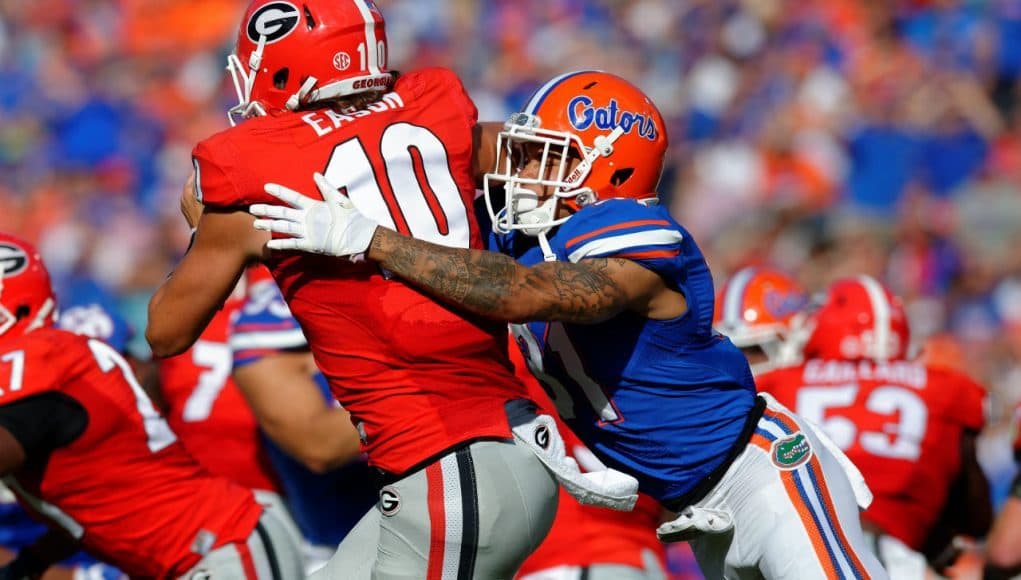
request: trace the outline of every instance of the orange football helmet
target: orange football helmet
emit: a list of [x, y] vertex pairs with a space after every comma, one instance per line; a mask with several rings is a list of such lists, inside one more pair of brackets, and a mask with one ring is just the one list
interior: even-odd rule
[[807, 337], [803, 350], [805, 358], [857, 360], [867, 359], [879, 361], [902, 360], [907, 357], [910, 335], [907, 317], [900, 300], [874, 278], [865, 275], [836, 281], [827, 291], [822, 305], [807, 318], [805, 328]]
[[721, 289], [717, 298], [714, 319], [714, 328], [731, 339], [735, 346], [744, 350], [759, 348], [767, 359], [762, 362], [751, 362], [753, 373], [757, 374], [784, 365], [796, 362], [796, 346], [790, 341], [792, 319], [802, 311], [807, 302], [806, 292], [798, 282], [786, 274], [774, 269], [750, 267], [741, 270], [732, 275]]
[[[665, 124], [660, 112], [643, 92], [622, 78], [600, 71], [580, 71], [561, 75], [549, 81], [533, 95], [524, 111], [510, 116], [498, 138], [498, 157], [496, 170], [485, 176], [484, 191], [494, 230], [499, 233], [521, 230], [530, 235], [543, 234], [568, 218], [556, 218], [561, 204], [565, 204], [573, 210], [609, 198], [655, 199], [668, 143]], [[520, 151], [524, 146], [541, 147], [540, 169], [537, 178], [523, 177]], [[551, 188], [555, 192], [549, 199], [540, 201], [527, 185]], [[506, 194], [501, 208], [490, 194], [501, 185]], [[564, 162], [573, 155], [581, 161], [568, 175], [569, 164]], [[553, 170], [553, 163], [558, 163], [560, 168]]]
[[22, 335], [38, 328], [52, 326], [56, 318], [55, 298], [48, 272], [38, 252], [32, 245], [17, 237], [6, 233], [0, 233], [0, 338]]
[[395, 79], [387, 69], [388, 47], [383, 16], [371, 0], [305, 0], [298, 2], [275, 0], [256, 0], [249, 5], [241, 23], [235, 53], [228, 56], [228, 67], [240, 102], [227, 113], [231, 122], [272, 111], [295, 110], [306, 104], [364, 92], [389, 89]]

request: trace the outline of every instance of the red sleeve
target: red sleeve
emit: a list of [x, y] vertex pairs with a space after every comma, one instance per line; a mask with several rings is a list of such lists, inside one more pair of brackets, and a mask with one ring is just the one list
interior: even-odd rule
[[231, 207], [254, 203], [244, 195], [232, 176], [238, 175], [237, 154], [231, 144], [224, 138], [218, 135], [197, 144], [192, 154], [194, 168], [196, 175], [196, 194], [200, 202], [209, 207]]
[[957, 388], [947, 389], [955, 394], [951, 402], [954, 415], [965, 429], [976, 432], [980, 431], [985, 427], [986, 419], [986, 392], [984, 388], [970, 378], [963, 374], [955, 372], [946, 376], [945, 380]]

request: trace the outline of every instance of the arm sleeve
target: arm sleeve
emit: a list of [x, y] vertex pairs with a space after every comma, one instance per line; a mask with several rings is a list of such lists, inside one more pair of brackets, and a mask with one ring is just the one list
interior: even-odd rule
[[277, 352], [285, 351], [308, 350], [308, 343], [298, 322], [291, 314], [277, 286], [271, 282], [263, 282], [250, 287], [248, 300], [232, 323], [229, 342], [233, 355], [234, 367], [238, 368], [252, 363]]
[[635, 261], [655, 271], [659, 271], [681, 254], [684, 234], [678, 226], [658, 209], [645, 206], [633, 200], [609, 200], [583, 209], [565, 223], [558, 235], [561, 240], [562, 259], [575, 263], [589, 258], [617, 257]]
[[80, 403], [64, 393], [56, 392], [47, 392], [25, 398], [0, 407], [0, 425], [9, 431], [23, 447], [30, 463], [46, 457], [55, 450], [70, 444], [84, 432], [88, 424], [87, 411]]
[[208, 140], [200, 143], [193, 149], [192, 158], [196, 179], [196, 196], [200, 202], [207, 206], [214, 207], [228, 207], [242, 205], [246, 205], [248, 202], [231, 178], [221, 155], [216, 153], [229, 145], [222, 138], [214, 142]]

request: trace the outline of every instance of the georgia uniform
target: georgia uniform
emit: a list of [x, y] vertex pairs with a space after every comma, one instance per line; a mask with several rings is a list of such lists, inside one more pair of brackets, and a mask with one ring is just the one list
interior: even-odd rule
[[79, 540], [87, 551], [114, 564], [132, 576], [161, 578], [183, 574], [211, 551], [231, 543], [245, 544], [263, 513], [250, 492], [224, 479], [208, 476], [188, 454], [132, 376], [125, 360], [106, 343], [59, 330], [45, 328], [0, 342], [0, 423], [16, 434], [25, 431], [17, 422], [41, 420], [24, 413], [45, 399], [63, 411], [58, 415], [60, 445], [53, 450], [41, 442], [22, 441], [30, 461], [5, 481], [26, 507]]
[[[334, 395], [351, 414], [371, 466], [383, 472], [387, 486], [380, 491], [381, 498], [402, 497], [399, 510], [383, 500], [360, 521], [321, 574], [324, 578], [397, 577], [509, 577], [550, 528], [556, 499], [556, 481], [532, 450], [512, 437], [508, 404], [528, 398], [509, 363], [506, 324], [467, 316], [390, 277], [375, 265], [293, 252], [275, 252], [264, 258]], [[400, 76], [390, 90], [362, 109], [325, 108], [292, 112], [270, 111], [199, 143], [193, 153], [198, 194], [206, 207], [244, 212], [250, 204], [274, 201], [263, 189], [270, 182], [297, 188], [318, 171], [348, 192], [366, 212], [404, 234], [452, 246], [482, 248], [481, 234], [470, 208], [475, 197], [473, 140], [477, 111], [456, 75], [445, 69], [427, 69]], [[339, 20], [350, 3], [321, 3], [316, 27], [331, 10]], [[351, 29], [365, 32], [365, 24]]]
[[942, 510], [950, 488], [960, 469], [959, 443], [965, 432], [978, 433], [984, 426], [984, 389], [963, 374], [949, 369], [935, 369], [910, 361], [875, 362], [811, 359], [797, 366], [775, 370], [756, 379], [759, 389], [771, 394], [805, 418], [818, 424], [859, 468], [874, 493], [874, 501], [862, 517], [916, 551], [921, 550], [926, 537]]
[[[367, 263], [343, 265], [333, 259], [297, 253], [277, 252], [267, 263], [291, 310], [303, 328], [317, 362], [335, 394], [360, 427], [370, 464], [396, 475], [468, 439], [511, 437], [503, 403], [524, 396], [506, 357], [506, 334], [504, 325], [462, 316]], [[474, 198], [471, 128], [476, 124], [476, 110], [456, 75], [445, 69], [426, 69], [399, 77], [392, 91], [364, 110], [343, 114], [330, 109], [256, 117], [200, 143], [193, 152], [199, 194], [206, 207], [236, 208], [274, 200], [263, 191], [264, 183], [275, 182], [300, 189], [317, 170], [346, 191], [362, 210], [402, 233], [451, 246], [482, 247], [478, 225], [469, 209]]]
[[168, 422], [190, 454], [209, 472], [225, 477], [249, 489], [276, 493], [278, 486], [267, 457], [255, 418], [231, 376], [232, 352], [228, 343], [231, 318], [236, 315], [243, 303], [243, 298], [233, 298], [215, 315], [192, 348], [179, 356], [159, 360], [160, 390], [167, 408]]
[[[362, 461], [321, 474], [313, 473], [267, 438], [266, 449], [282, 488], [289, 509], [304, 538], [311, 546], [328, 548], [326, 555], [319, 563], [325, 563], [335, 548], [377, 500], [375, 473]], [[235, 369], [248, 365], [279, 352], [308, 350], [308, 345], [300, 327], [291, 315], [275, 283], [269, 279], [251, 281], [247, 286], [247, 299], [231, 323], [230, 341]], [[322, 374], [316, 373], [316, 382], [322, 390], [324, 406], [333, 404], [333, 398]], [[306, 559], [315, 558], [310, 552]]]

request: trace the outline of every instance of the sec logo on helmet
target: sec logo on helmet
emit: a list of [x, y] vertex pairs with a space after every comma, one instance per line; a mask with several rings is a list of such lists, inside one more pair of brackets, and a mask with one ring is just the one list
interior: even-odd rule
[[300, 19], [300, 12], [296, 6], [288, 2], [272, 2], [257, 10], [252, 16], [248, 23], [246, 30], [248, 38], [257, 44], [262, 36], [266, 36], [266, 44], [271, 44], [288, 36], [296, 27]]
[[0, 272], [5, 277], [12, 277], [17, 275], [24, 271], [29, 262], [28, 256], [24, 249], [9, 243], [0, 243]]

